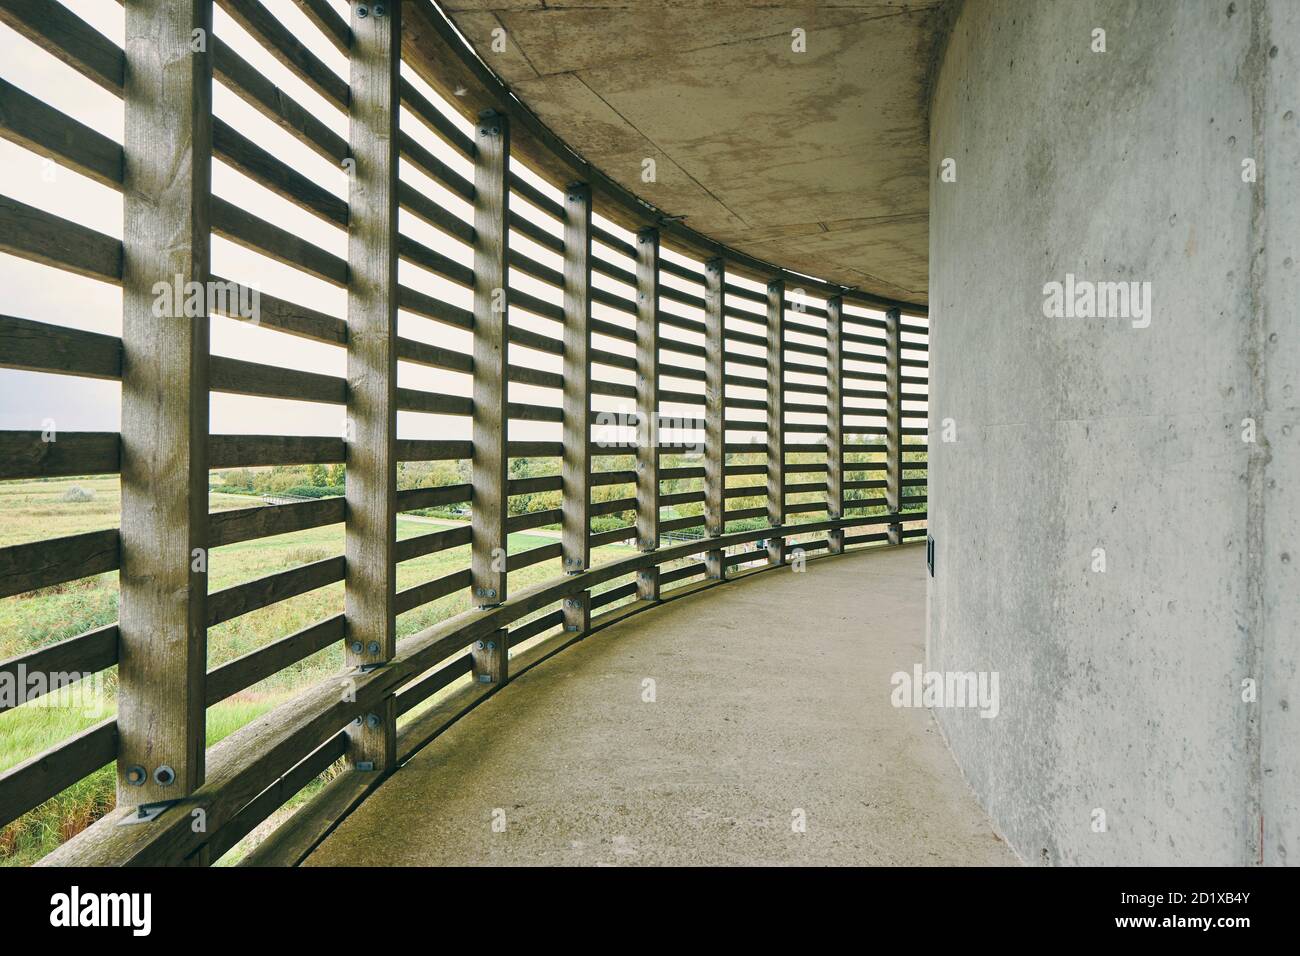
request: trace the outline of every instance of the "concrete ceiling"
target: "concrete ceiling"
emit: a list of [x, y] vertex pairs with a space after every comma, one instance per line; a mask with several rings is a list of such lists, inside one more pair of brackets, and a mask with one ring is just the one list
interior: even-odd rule
[[[684, 215], [689, 226], [746, 253], [801, 272], [900, 300], [925, 304], [928, 273], [928, 125], [925, 82], [943, 0], [869, 0], [767, 4], [722, 0], [446, 0], [442, 5], [482, 58], [555, 133], [606, 174], [671, 215]], [[792, 51], [792, 30], [806, 32], [806, 53]], [[655, 159], [655, 182], [642, 181], [644, 159]], [[505, 52], [492, 51], [494, 31], [505, 29]]]

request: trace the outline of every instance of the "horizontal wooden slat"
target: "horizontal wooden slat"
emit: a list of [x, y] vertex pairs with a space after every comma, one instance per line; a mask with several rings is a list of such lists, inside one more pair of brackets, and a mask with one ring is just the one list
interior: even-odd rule
[[473, 411], [473, 402], [471, 398], [424, 391], [420, 389], [404, 388], [396, 388], [396, 402], [399, 409], [405, 411], [413, 411], [431, 414], [470, 416]]
[[454, 658], [446, 664], [417, 681], [412, 682], [396, 694], [396, 709], [399, 717], [408, 712], [460, 677], [472, 672], [473, 660], [472, 654], [467, 654]]
[[344, 378], [288, 368], [245, 361], [215, 355], [210, 358], [209, 371], [209, 384], [212, 391], [236, 394], [345, 405], [347, 399], [347, 382]]
[[258, 183], [303, 209], [334, 225], [347, 227], [349, 216], [347, 202], [280, 160], [219, 118], [213, 117], [213, 152]]
[[[399, 461], [426, 461], [463, 460], [472, 457], [472, 444], [468, 441], [426, 440], [411, 440], [399, 439], [397, 443], [397, 456]], [[399, 492], [399, 503], [403, 493]]]
[[471, 578], [469, 569], [463, 569], [397, 592], [395, 605], [397, 614], [401, 614], [470, 586]]
[[472, 330], [474, 324], [473, 313], [469, 310], [454, 306], [441, 300], [401, 285], [399, 289], [399, 308], [457, 328]]
[[0, 136], [29, 150], [68, 167], [102, 184], [120, 189], [123, 175], [123, 150], [121, 145], [0, 78]]
[[473, 357], [465, 353], [415, 340], [400, 337], [397, 341], [398, 360], [412, 362], [430, 367], [473, 374]]
[[213, 627], [239, 616], [344, 579], [345, 563], [343, 556], [336, 556], [268, 575], [211, 593], [207, 599], [208, 626]]
[[467, 202], [473, 202], [475, 191], [474, 185], [439, 158], [421, 145], [408, 134], [400, 133], [399, 138], [401, 156], [430, 178]]
[[338, 286], [346, 286], [348, 279], [348, 266], [345, 260], [326, 251], [295, 234], [270, 223], [217, 196], [211, 198], [211, 218], [213, 232], [237, 244], [282, 263], [299, 269]]
[[121, 372], [121, 340], [114, 336], [68, 328], [47, 323], [0, 315], [0, 367], [64, 374], [103, 379], [119, 379]]
[[44, 433], [35, 431], [0, 431], [0, 480], [27, 478], [84, 475], [117, 474], [120, 469], [120, 436], [115, 432], [53, 432], [53, 440], [46, 441]]
[[[288, 771], [247, 804], [213, 835], [207, 848], [207, 860], [214, 863], [307, 785], [345, 755], [349, 746], [346, 732], [339, 732]], [[290, 819], [291, 824], [297, 817], [295, 813]], [[263, 849], [261, 843], [253, 852]]]
[[349, 24], [331, 5], [329, 0], [295, 0], [303, 12], [322, 32], [338, 51], [346, 55], [350, 53], [352, 34]]
[[17, 818], [116, 759], [117, 747], [116, 718], [108, 718], [71, 738], [11, 768], [0, 775], [0, 827]]
[[298, 631], [223, 664], [209, 671], [206, 680], [207, 702], [209, 706], [227, 698], [343, 639], [345, 632], [343, 615], [338, 615], [310, 625]]
[[117, 569], [119, 565], [119, 537], [117, 529], [106, 529], [0, 548], [0, 598], [58, 584]]
[[474, 276], [472, 268], [460, 264], [449, 257], [432, 249], [407, 235], [398, 235], [398, 251], [401, 258], [406, 261], [425, 269], [462, 287], [472, 289]]
[[0, 21], [41, 48], [110, 92], [122, 96], [124, 82], [125, 58], [122, 49], [63, 5], [49, 0], [0, 0]]
[[347, 110], [350, 97], [349, 84], [335, 73], [324, 63], [258, 0], [217, 0], [220, 6], [259, 42], [278, 61], [326, 99], [343, 111]]
[[515, 571], [541, 563], [545, 561], [559, 559], [562, 555], [562, 549], [561, 542], [556, 542], [508, 555], [506, 565], [508, 571]]
[[[110, 624], [0, 662], [0, 680], [9, 680], [18, 692], [14, 700], [0, 696], [0, 713], [57, 689], [71, 677], [79, 678], [107, 669], [118, 662], [118, 628], [116, 624]], [[29, 682], [30, 675], [45, 675], [44, 686], [36, 687]]]
[[395, 547], [395, 562], [401, 562], [454, 547], [467, 545], [471, 542], [472, 531], [469, 525], [461, 526], [409, 537], [397, 541]]
[[396, 501], [396, 510], [402, 512], [435, 507], [456, 503], [469, 503], [472, 499], [472, 487], [468, 482], [458, 484], [424, 488], [406, 489], [397, 492]]
[[[258, 291], [257, 296], [257, 315], [252, 319], [257, 325], [299, 337], [330, 344], [346, 344], [348, 337], [346, 322], [340, 318]], [[213, 275], [212, 282], [229, 287], [231, 294], [227, 295], [225, 303], [228, 307], [225, 314], [237, 319], [245, 319], [245, 316], [230, 314], [236, 311], [232, 305], [248, 297], [239, 283]], [[221, 314], [222, 299], [217, 296], [214, 300], [214, 313]]]
[[308, 436], [212, 435], [209, 439], [209, 468], [214, 469], [293, 464], [331, 464], [345, 461], [345, 444], [341, 438]]
[[431, 102], [406, 79], [400, 79], [400, 102], [432, 132], [440, 139], [467, 159], [473, 159], [476, 153], [476, 149], [473, 139], [464, 133]]
[[122, 245], [120, 241], [102, 233], [0, 194], [0, 251], [33, 261], [99, 280], [120, 283], [122, 271]]
[[292, 99], [243, 59], [219, 38], [213, 37], [212, 42], [213, 76], [220, 80], [242, 99], [272, 122], [329, 161], [340, 165], [349, 154], [348, 142], [323, 122]]
[[211, 513], [209, 517], [209, 547], [215, 547], [338, 523], [344, 520], [345, 508], [344, 497], [338, 496], [285, 504], [267, 505]]
[[473, 226], [450, 211], [406, 182], [399, 182], [398, 187], [399, 206], [423, 221], [446, 234], [468, 245], [472, 245], [476, 239]]

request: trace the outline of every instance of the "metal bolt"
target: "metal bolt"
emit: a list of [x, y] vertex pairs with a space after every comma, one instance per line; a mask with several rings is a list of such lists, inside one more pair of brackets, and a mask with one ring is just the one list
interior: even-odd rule
[[382, 3], [376, 3], [373, 8], [374, 13], [376, 17], [384, 17], [386, 10]]
[[126, 782], [132, 786], [142, 786], [148, 777], [144, 767], [137, 765], [133, 765], [127, 769], [125, 776]]
[[485, 647], [485, 643], [481, 640], [475, 643], [478, 650], [483, 650]]
[[372, 655], [377, 655], [380, 651], [380, 644], [376, 641], [371, 641], [368, 646], [368, 652]]
[[362, 717], [358, 716], [351, 722], [356, 726], [360, 726], [362, 723]]
[[364, 648], [362, 642], [358, 641], [354, 641], [351, 645], [351, 649], [353, 653], [358, 655], [362, 653]]
[[154, 779], [159, 785], [168, 786], [172, 784], [175, 780], [175, 772], [170, 766], [162, 765], [155, 770], [154, 775]]
[[367, 726], [373, 729], [378, 728], [381, 722], [379, 716], [373, 713], [367, 715], [366, 720]]
[[367, 17], [369, 13], [369, 9], [365, 4], [358, 6], [357, 11], [358, 17], [363, 19]]
[[488, 641], [487, 644], [487, 650], [491, 651], [497, 649], [494, 641]]

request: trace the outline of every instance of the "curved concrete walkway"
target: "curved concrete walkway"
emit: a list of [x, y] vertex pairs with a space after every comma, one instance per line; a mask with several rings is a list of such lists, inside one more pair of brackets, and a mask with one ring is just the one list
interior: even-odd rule
[[[947, 751], [927, 710], [892, 708], [890, 675], [924, 661], [925, 571], [923, 548], [906, 547], [812, 561], [803, 574], [777, 569], [688, 596], [604, 629], [520, 676], [413, 757], [336, 829], [306, 861], [308, 865], [633, 864], [1015, 864], [1014, 856], [993, 833]], [[645, 679], [654, 680], [655, 701], [642, 700]], [[791, 825], [802, 815], [805, 833]]]

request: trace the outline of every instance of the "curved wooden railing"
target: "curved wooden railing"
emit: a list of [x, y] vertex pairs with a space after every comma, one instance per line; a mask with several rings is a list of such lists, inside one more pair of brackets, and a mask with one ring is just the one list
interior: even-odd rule
[[[350, 23], [335, 0], [302, 0], [291, 13], [250, 0], [196, 4], [143, 0], [127, 5], [125, 49], [57, 3], [0, 0], [0, 21], [124, 102], [124, 144], [0, 80], [0, 136], [123, 195], [125, 242], [11, 198], [0, 197], [0, 252], [123, 288], [121, 336], [0, 315], [0, 367], [123, 382], [122, 433], [0, 432], [0, 479], [121, 474], [122, 527], [0, 548], [0, 599], [117, 570], [121, 620], [0, 663], [0, 675], [118, 672], [118, 714], [0, 774], [0, 826], [109, 764], [117, 765], [117, 809], [47, 857], [48, 863], [214, 863], [309, 783], [338, 766], [346, 767], [246, 859], [254, 863], [296, 862], [395, 766], [524, 668], [605, 623], [722, 580], [737, 569], [780, 566], [799, 553], [894, 544], [925, 535], [926, 311], [791, 273], [715, 243], [634, 197], [561, 144], [489, 71], [429, 0], [352, 5]], [[347, 352], [344, 378], [210, 354], [208, 311], [230, 314], [257, 275], [235, 275], [224, 301], [196, 316], [157, 317], [151, 310], [160, 278], [209, 279], [213, 235], [346, 294], [346, 316], [261, 293], [260, 327]], [[347, 495], [207, 513], [208, 470], [271, 465], [346, 463]], [[343, 523], [346, 552], [208, 593], [207, 549]], [[207, 434], [211, 392], [337, 406], [349, 422], [342, 437]], [[341, 611], [214, 668], [207, 668], [208, 629], [341, 581]], [[343, 670], [206, 748], [204, 710], [326, 649], [342, 647]], [[347, 200], [211, 109], [211, 78], [313, 154], [348, 171]], [[347, 241], [346, 259], [305, 235], [210, 192], [212, 156]], [[396, 514], [454, 504], [469, 506], [472, 524], [396, 539]], [[399, 590], [396, 570], [404, 561], [466, 547], [469, 567]], [[469, 482], [398, 489], [399, 462], [469, 461]], [[468, 424], [469, 438], [398, 438], [398, 411]], [[398, 363], [459, 377], [469, 396], [397, 384]], [[507, 554], [510, 533], [558, 524], [555, 543]], [[556, 576], [512, 594], [512, 573], [554, 561]], [[512, 514], [512, 496], [559, 493], [559, 507]], [[511, 421], [559, 431], [561, 441], [507, 440]], [[555, 475], [511, 478], [511, 461], [554, 458]], [[592, 550], [630, 539], [641, 553], [592, 565]], [[413, 613], [452, 615], [397, 639]], [[593, 534], [591, 518], [620, 514], [627, 523]], [[628, 425], [632, 436], [608, 437], [609, 418]], [[691, 490], [662, 494], [663, 481], [693, 482]], [[701, 537], [664, 545], [667, 534]], [[350, 116], [347, 140], [333, 129]]]

